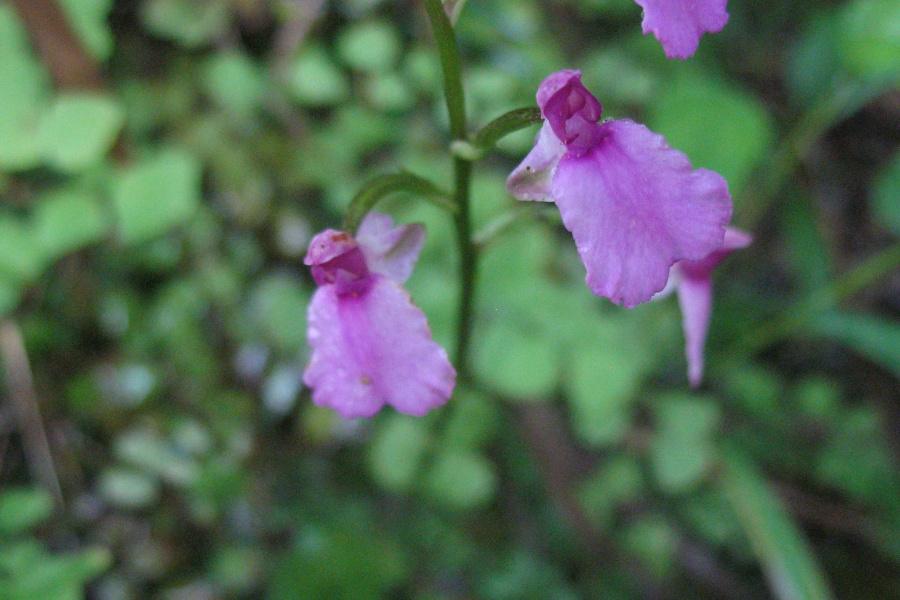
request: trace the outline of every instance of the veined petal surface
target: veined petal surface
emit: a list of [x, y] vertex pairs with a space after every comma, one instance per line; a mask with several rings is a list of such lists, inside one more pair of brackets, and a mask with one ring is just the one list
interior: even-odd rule
[[304, 374], [304, 381], [312, 390], [313, 403], [331, 407], [346, 418], [371, 417], [387, 404], [406, 414], [420, 416], [448, 401], [455, 384], [456, 374], [444, 350], [433, 340], [424, 315], [411, 301], [408, 293], [391, 279], [374, 273], [369, 288], [360, 294], [338, 295], [333, 286], [323, 286], [317, 290], [310, 304], [308, 316], [308, 340], [313, 350], [310, 362]]
[[693, 56], [704, 33], [715, 33], [721, 30], [728, 21], [729, 16], [726, 10], [727, 0], [635, 0], [644, 10], [642, 28], [645, 35], [652, 32], [662, 45], [667, 57], [685, 59]]
[[647, 301], [665, 287], [670, 267], [677, 261], [702, 259], [721, 246], [732, 209], [726, 182], [719, 174], [703, 169], [693, 169], [685, 154], [669, 147], [663, 137], [627, 119], [602, 123], [603, 140], [581, 157], [567, 153], [560, 161], [552, 178], [552, 195], [558, 206], [565, 226], [571, 231], [587, 271], [586, 281], [592, 292], [630, 308]]

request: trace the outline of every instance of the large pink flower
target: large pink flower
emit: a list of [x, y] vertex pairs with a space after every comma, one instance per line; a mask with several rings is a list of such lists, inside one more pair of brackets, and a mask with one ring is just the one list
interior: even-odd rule
[[304, 374], [304, 381], [312, 390], [313, 403], [331, 407], [346, 418], [371, 417], [387, 403], [402, 413], [420, 416], [448, 401], [455, 384], [456, 374], [443, 348], [433, 341], [425, 316], [413, 303], [402, 285], [410, 275], [424, 242], [424, 228], [420, 225], [393, 227], [391, 217], [371, 212], [361, 224], [355, 239], [346, 233], [328, 229], [313, 237], [304, 263], [311, 266], [314, 278], [319, 285], [308, 309], [308, 340], [312, 348], [311, 360]]
[[702, 260], [696, 261], [681, 261], [672, 266], [668, 284], [660, 296], [667, 295], [672, 289], [676, 290], [682, 314], [689, 382], [693, 388], [699, 386], [702, 380], [704, 369], [704, 349], [712, 311], [712, 272], [719, 263], [733, 251], [746, 247], [752, 242], [752, 236], [734, 228], [728, 227], [725, 232], [724, 243], [720, 248]]
[[507, 180], [508, 190], [521, 200], [556, 202], [564, 224], [572, 234], [587, 271], [586, 281], [592, 292], [630, 308], [647, 301], [665, 287], [670, 267], [679, 260], [701, 260], [720, 247], [733, 210], [726, 182], [719, 174], [703, 169], [693, 169], [686, 155], [669, 147], [663, 137], [630, 120], [600, 121], [601, 105], [581, 84], [579, 71], [565, 70], [548, 76], [540, 86], [536, 98], [545, 120], [533, 149]]
[[652, 32], [661, 43], [667, 57], [686, 59], [694, 54], [704, 33], [716, 33], [724, 27], [729, 17], [726, 8], [727, 0], [635, 0], [645, 10], [642, 26], [645, 35]]

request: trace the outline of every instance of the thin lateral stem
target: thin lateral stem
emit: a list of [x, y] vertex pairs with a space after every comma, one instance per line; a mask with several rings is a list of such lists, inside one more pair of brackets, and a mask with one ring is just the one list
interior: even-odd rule
[[357, 194], [351, 202], [347, 210], [344, 221], [344, 230], [354, 235], [361, 222], [380, 200], [392, 194], [406, 192], [424, 198], [450, 213], [456, 214], [458, 209], [446, 192], [438, 188], [428, 180], [408, 172], [380, 175], [369, 181]]
[[47, 437], [39, 409], [26, 349], [20, 329], [16, 323], [10, 320], [4, 320], [0, 325], [0, 356], [2, 360], [7, 391], [21, 437], [30, 472], [37, 481], [50, 492], [59, 508], [63, 507], [63, 496]]
[[424, 5], [426, 9], [436, 43], [443, 74], [443, 84], [453, 140], [467, 140], [467, 130], [463, 87], [461, 73], [461, 62], [453, 28], [440, 0], [424, 0]]

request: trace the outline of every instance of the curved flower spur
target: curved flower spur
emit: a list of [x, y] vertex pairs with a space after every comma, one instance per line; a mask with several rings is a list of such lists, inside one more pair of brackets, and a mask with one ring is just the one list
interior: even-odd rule
[[687, 156], [669, 147], [663, 137], [628, 119], [600, 121], [602, 106], [582, 85], [580, 71], [566, 70], [549, 75], [539, 86], [536, 99], [545, 120], [532, 150], [507, 179], [508, 190], [520, 200], [556, 202], [565, 227], [571, 232], [587, 272], [586, 282], [593, 293], [630, 308], [649, 300], [666, 286], [670, 267], [680, 260], [699, 261], [721, 247], [733, 209], [726, 181], [717, 173], [704, 169], [693, 169]]
[[752, 236], [735, 228], [727, 227], [723, 245], [708, 256], [698, 261], [680, 261], [672, 266], [666, 288], [653, 298], [661, 299], [676, 290], [682, 318], [689, 382], [692, 387], [698, 387], [702, 382], [705, 361], [704, 349], [711, 317], [713, 296], [712, 281], [712, 272], [733, 251], [747, 247], [752, 243]]
[[449, 400], [456, 381], [456, 373], [442, 347], [433, 341], [424, 313], [412, 303], [409, 295], [402, 285], [410, 275], [424, 243], [425, 229], [419, 224], [394, 227], [390, 216], [370, 212], [362, 222], [355, 239], [347, 233], [328, 229], [312, 238], [304, 264], [311, 266], [313, 276], [319, 286], [308, 308], [308, 340], [313, 352], [303, 380], [312, 390], [313, 403], [331, 407], [346, 418], [371, 417], [387, 404], [404, 413], [421, 416]]

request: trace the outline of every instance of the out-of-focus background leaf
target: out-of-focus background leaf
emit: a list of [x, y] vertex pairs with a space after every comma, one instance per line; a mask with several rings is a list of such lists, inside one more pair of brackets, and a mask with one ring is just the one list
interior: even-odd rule
[[[900, 598], [900, 270], [890, 262], [873, 276], [866, 260], [900, 243], [900, 5], [894, 0], [731, 0], [726, 29], [703, 38], [694, 59], [668, 61], [655, 38], [640, 34], [641, 8], [631, 0], [469, 0], [457, 16], [468, 114], [473, 131], [508, 110], [533, 105], [537, 84], [552, 71], [577, 67], [610, 118], [631, 118], [662, 134], [699, 166], [725, 175], [735, 202], [735, 225], [754, 233], [754, 244], [732, 255], [717, 272], [704, 387], [688, 389], [679, 310], [671, 297], [625, 311], [589, 294], [578, 254], [553, 205], [519, 206], [505, 190], [506, 176], [533, 144], [536, 127], [509, 136], [475, 168], [472, 211], [476, 231], [503, 231], [482, 246], [469, 380], [461, 384], [447, 406], [419, 419], [386, 410], [369, 421], [348, 421], [312, 404], [304, 384], [306, 307], [316, 287], [302, 261], [312, 234], [338, 225], [352, 196], [374, 175], [406, 169], [448, 189], [452, 180], [440, 68], [420, 3], [366, 0], [41, 0], [38, 20], [21, 18], [22, 0], [0, 0], [0, 598], [12, 600], [455, 599], [675, 598], [812, 600]], [[399, 196], [378, 206], [399, 220], [424, 222], [428, 240], [407, 288], [427, 316], [435, 338], [454, 355], [458, 265], [452, 221], [435, 206]], [[80, 82], [59, 75], [88, 65], [96, 76]], [[50, 51], [40, 40], [75, 41], [71, 51]]]

